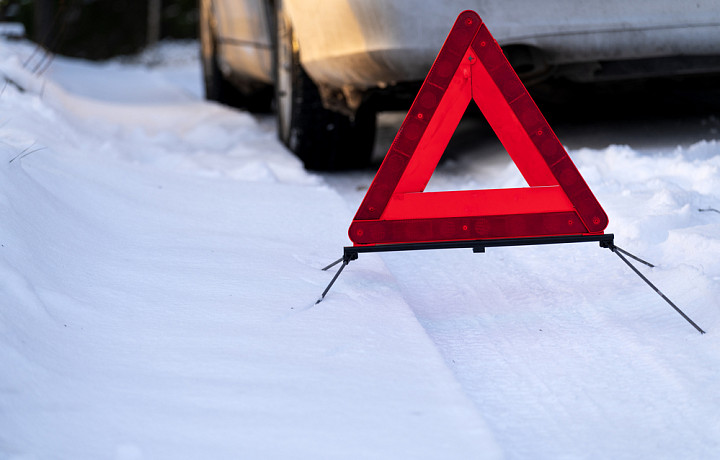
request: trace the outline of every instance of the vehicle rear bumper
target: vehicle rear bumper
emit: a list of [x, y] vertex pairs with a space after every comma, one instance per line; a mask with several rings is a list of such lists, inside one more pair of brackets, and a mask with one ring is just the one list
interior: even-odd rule
[[[504, 48], [512, 45], [536, 49], [549, 66], [606, 61], [617, 61], [680, 56], [720, 56], [720, 5], [713, 2], [695, 2], [691, 5], [678, 1], [633, 2], [614, 0], [599, 2], [567, 0], [544, 2], [525, 0], [505, 0], [501, 2], [477, 0], [473, 7], [481, 16], [496, 39]], [[334, 86], [375, 87], [402, 81], [422, 80], [432, 63], [457, 15], [469, 2], [460, 0], [418, 2], [409, 0], [338, 0], [331, 2], [304, 0], [286, 0], [299, 40], [303, 65], [316, 82]]]

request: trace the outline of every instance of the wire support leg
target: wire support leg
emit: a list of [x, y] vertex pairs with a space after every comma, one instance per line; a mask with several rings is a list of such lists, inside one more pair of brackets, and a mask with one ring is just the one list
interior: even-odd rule
[[698, 331], [702, 334], [706, 332], [702, 329], [668, 298], [633, 265], [620, 253], [626, 253], [615, 246], [611, 249], [623, 261], [647, 284], [659, 295], [688, 322]]
[[613, 245], [614, 250], [618, 251], [623, 254], [647, 266], [652, 268], [656, 267], [653, 264], [646, 261], [638, 257], [619, 247], [615, 245]]
[[344, 269], [349, 263], [351, 259], [344, 257], [322, 270], [325, 270], [333, 266], [342, 261], [342, 265], [336, 273], [326, 288], [323, 292], [320, 298], [316, 301], [316, 305], [320, 303], [325, 297], [341, 273]]
[[342, 257], [337, 260], [323, 268], [322, 267], [322, 271], [326, 271], [333, 267], [344, 260], [344, 257]]

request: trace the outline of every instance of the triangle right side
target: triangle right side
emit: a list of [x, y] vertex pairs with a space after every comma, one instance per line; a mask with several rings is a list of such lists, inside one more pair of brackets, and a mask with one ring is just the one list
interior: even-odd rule
[[477, 54], [480, 65], [473, 66], [473, 98], [530, 186], [560, 185], [590, 233], [602, 233], [608, 224], [608, 217], [524, 86], [486, 26], [482, 24], [470, 47]]

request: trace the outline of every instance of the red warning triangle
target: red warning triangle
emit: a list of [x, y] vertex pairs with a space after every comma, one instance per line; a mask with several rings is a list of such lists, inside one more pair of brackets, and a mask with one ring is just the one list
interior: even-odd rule
[[[355, 245], [366, 245], [571, 235], [602, 234], [608, 223], [607, 216], [477, 13], [466, 11], [459, 15], [412, 105], [350, 226], [349, 235]], [[473, 99], [530, 186], [522, 188], [467, 191], [423, 192], [469, 103]]]

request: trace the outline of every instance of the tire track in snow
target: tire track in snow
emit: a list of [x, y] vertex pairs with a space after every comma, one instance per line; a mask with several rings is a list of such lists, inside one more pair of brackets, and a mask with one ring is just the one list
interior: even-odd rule
[[[618, 289], [587, 282], [602, 278], [601, 267], [590, 268], [588, 274], [575, 279], [576, 272], [546, 268], [553, 265], [550, 248], [498, 250], [479, 256], [460, 251], [425, 251], [414, 254], [391, 254], [382, 256], [407, 301], [467, 393], [483, 415], [510, 458], [557, 458], [564, 455], [587, 458], [677, 458], [687, 445], [713, 445], [714, 430], [705, 428], [700, 420], [681, 416], [684, 408], [697, 412], [699, 385], [681, 371], [683, 353], [672, 356], [673, 348], [658, 335], [657, 321], [666, 322], [666, 312], [646, 311], [659, 307], [651, 291], [636, 294], [636, 286], [618, 278]], [[637, 302], [638, 308], [624, 310], [628, 297]], [[679, 322], [671, 330], [682, 335], [684, 325]], [[570, 258], [570, 248], [556, 251]], [[703, 410], [708, 421], [714, 419], [710, 410]], [[677, 412], [679, 416], [669, 419], [666, 414]]]
[[[380, 255], [403, 296], [461, 386], [510, 458], [678, 458], [689, 449], [712, 456], [718, 450], [718, 426], [703, 424], [716, 418], [712, 413], [713, 404], [698, 408], [712, 379], [709, 372], [696, 382], [692, 375], [699, 362], [686, 362], [698, 338], [641, 282], [633, 278], [609, 251], [590, 245], [566, 245], [554, 247], [516, 248], [492, 248], [485, 254], [474, 254], [467, 250], [423, 251]], [[328, 179], [353, 209], [362, 198], [363, 188], [349, 186], [353, 181], [369, 180], [366, 173], [353, 173]], [[703, 417], [683, 416], [684, 409], [702, 413]]]
[[[567, 121], [562, 138], [576, 152], [570, 152], [608, 211], [613, 212], [614, 231], [623, 230], [619, 243], [623, 245], [629, 240], [644, 249], [641, 254], [673, 266], [652, 270], [648, 276], [709, 332], [701, 337], [609, 251], [583, 245], [567, 245], [556, 248], [495, 248], [480, 256], [465, 250], [382, 254], [382, 259], [394, 277], [404, 297], [467, 394], [490, 425], [509, 458], [717, 458], [720, 454], [720, 396], [717, 391], [718, 338], [712, 333], [718, 311], [714, 260], [705, 241], [713, 241], [718, 231], [714, 221], [700, 220], [688, 210], [713, 202], [712, 174], [702, 181], [697, 171], [714, 169], [717, 148], [712, 140], [718, 134], [703, 127], [708, 121], [684, 114], [661, 121], [649, 111], [646, 119], [597, 120], [584, 127]], [[455, 156], [429, 183], [444, 190], [458, 187], [485, 188], [519, 186], [492, 148], [477, 148], [475, 152]], [[356, 210], [373, 176], [370, 172], [323, 176], [345, 198], [351, 211]], [[396, 129], [388, 129], [385, 142], [388, 146]], [[688, 230], [702, 237], [688, 241]], [[665, 242], [653, 251], [647, 245]], [[688, 257], [697, 260], [683, 269]], [[668, 239], [667, 229], [678, 241]], [[667, 128], [657, 131], [658, 121]]]

